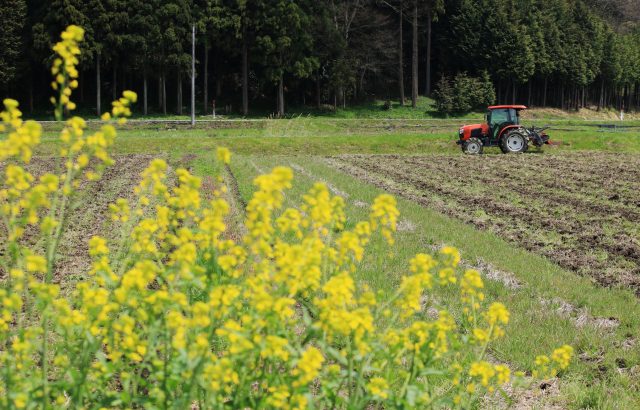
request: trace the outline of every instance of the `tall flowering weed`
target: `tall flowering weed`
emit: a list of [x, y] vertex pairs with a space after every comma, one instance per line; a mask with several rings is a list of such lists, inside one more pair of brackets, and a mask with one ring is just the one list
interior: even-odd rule
[[[238, 241], [230, 240], [225, 220], [231, 208], [224, 198], [224, 186], [205, 198], [200, 194], [201, 180], [182, 168], [172, 174], [164, 160], [154, 159], [142, 174], [133, 200], [119, 199], [109, 207], [114, 224], [120, 228], [120, 239], [112, 242], [96, 235], [88, 242], [91, 265], [85, 268], [86, 277], [64, 296], [53, 277], [60, 240], [82, 181], [99, 179], [104, 169], [114, 163], [109, 154], [116, 135], [113, 122], [123, 122], [137, 96], [127, 91], [113, 106], [100, 130], [87, 136], [85, 120], [71, 116], [60, 133], [62, 172], [36, 178], [24, 169], [40, 141], [41, 129], [36, 122], [22, 121], [17, 102], [5, 99], [1, 120], [0, 159], [4, 165], [0, 191], [3, 249], [0, 259], [0, 403], [3, 408], [285, 408], [391, 408], [468, 407], [484, 394], [499, 389], [513, 379], [509, 367], [486, 360], [489, 343], [503, 336], [510, 315], [503, 304], [485, 302], [482, 279], [476, 270], [460, 271], [458, 250], [446, 247], [438, 255], [416, 254], [392, 296], [383, 299], [353, 279], [372, 250], [373, 243], [385, 243], [391, 248], [399, 212], [392, 196], [382, 195], [373, 202], [368, 219], [348, 224], [342, 198], [331, 195], [325, 184], [315, 184], [301, 199], [300, 208], [285, 208], [285, 196], [294, 181], [291, 169], [279, 167], [254, 179], [255, 193], [246, 206], [245, 235]], [[53, 67], [56, 116], [72, 111], [71, 92], [77, 85], [77, 58], [84, 31], [72, 25], [62, 34]], [[460, 318], [442, 310], [433, 320], [425, 313], [434, 287], [454, 288], [463, 307]], [[536, 377], [554, 376], [569, 366], [573, 349], [564, 345], [549, 356], [536, 357]], [[219, 148], [216, 156], [225, 166], [232, 158], [228, 150]], [[25, 241], [27, 230], [40, 240]]]

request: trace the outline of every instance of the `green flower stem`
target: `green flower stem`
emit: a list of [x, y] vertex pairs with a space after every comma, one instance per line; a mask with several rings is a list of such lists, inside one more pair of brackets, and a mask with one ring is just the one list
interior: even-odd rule
[[492, 324], [489, 329], [487, 341], [485, 342], [482, 350], [478, 358], [478, 362], [479, 361], [483, 360], [485, 354], [488, 349], [488, 346], [492, 336], [495, 325], [496, 324]]
[[82, 357], [80, 366], [81, 372], [81, 376], [79, 382], [76, 386], [76, 395], [77, 399], [75, 401], [72, 399], [73, 408], [82, 407], [82, 403], [84, 391], [84, 387], [90, 366], [101, 343], [100, 341], [97, 341], [92, 344], [90, 343], [88, 348], [83, 344], [83, 348], [82, 350], [84, 353]]
[[46, 312], [47, 307], [45, 307], [42, 319], [42, 328], [43, 332], [42, 341], [42, 354], [41, 358], [42, 362], [42, 409], [44, 410], [48, 407], [47, 404], [48, 377], [47, 374], [48, 369], [47, 362], [47, 350], [48, 346], [47, 342], [48, 332], [48, 321], [47, 317]]
[[353, 374], [353, 355], [352, 342], [350, 337], [348, 340], [347, 350], [348, 358], [348, 381], [347, 379], [348, 389], [349, 403], [351, 403], [353, 386], [352, 380]]
[[411, 364], [411, 369], [409, 373], [407, 375], [400, 391], [400, 393], [398, 397], [403, 398], [405, 397], [410, 381], [415, 377], [415, 373], [416, 369], [415, 364], [415, 354], [416, 356], [415, 350], [412, 351]]
[[167, 358], [169, 349], [168, 345], [169, 335], [169, 331], [167, 327], [166, 320], [163, 320], [163, 327], [164, 331], [163, 344], [164, 349], [163, 354], [163, 390], [164, 394], [163, 407], [165, 410], [168, 409], [168, 399], [167, 395], [168, 389], [167, 384], [168, 366], [168, 362]]
[[[64, 188], [68, 186], [71, 190], [74, 174], [70, 166], [67, 171], [63, 185], [63, 189], [59, 191], [54, 198], [54, 202], [51, 209], [50, 214], [54, 216], [58, 214], [57, 224], [53, 234], [48, 236], [46, 253], [47, 271], [45, 277], [45, 283], [51, 283], [53, 276], [53, 271], [55, 267], [56, 252], [62, 235], [67, 216], [66, 212], [69, 200], [72, 193], [68, 195], [64, 195]], [[60, 197], [62, 197], [59, 211], [58, 208], [58, 204], [60, 201]], [[71, 160], [71, 154], [69, 154], [68, 162]]]

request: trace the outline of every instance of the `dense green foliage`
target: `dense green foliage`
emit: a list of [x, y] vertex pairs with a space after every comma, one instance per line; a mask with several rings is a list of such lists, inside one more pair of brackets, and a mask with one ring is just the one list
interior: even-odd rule
[[[462, 72], [479, 79], [486, 71], [495, 89], [497, 102], [576, 109], [587, 106], [634, 110], [640, 105], [640, 12], [627, 0], [399, 0], [380, 2], [369, 0], [256, 0], [249, 2], [241, 0], [34, 0], [18, 1], [1, 13], [0, 96], [15, 95], [39, 109], [50, 109], [45, 92], [46, 66], [51, 62], [51, 47], [62, 28], [71, 23], [85, 27], [88, 34], [81, 63], [84, 81], [80, 86], [80, 109], [101, 112], [99, 101], [110, 99], [125, 88], [135, 89], [141, 96], [140, 112], [181, 113], [187, 105], [191, 65], [191, 27], [196, 25], [196, 89], [199, 113], [211, 112], [214, 99], [217, 113], [285, 112], [286, 105], [325, 107], [360, 103], [374, 98], [386, 100], [397, 99], [405, 92], [413, 98], [418, 91], [430, 94], [441, 77], [454, 78]], [[456, 111], [484, 104], [467, 94], [468, 103], [461, 104]]]
[[481, 78], [470, 77], [464, 73], [460, 73], [452, 80], [445, 76], [441, 78], [437, 85], [434, 96], [436, 100], [436, 106], [439, 112], [444, 113], [465, 113], [474, 110], [480, 110], [494, 103], [496, 97], [494, 88], [488, 73], [484, 72]]
[[23, 26], [25, 16], [26, 6], [24, 1], [15, 1], [10, 4], [7, 2], [0, 3], [0, 26], [3, 30], [0, 36], [0, 90], [3, 85], [13, 81], [16, 75], [18, 59], [20, 51], [21, 33]]

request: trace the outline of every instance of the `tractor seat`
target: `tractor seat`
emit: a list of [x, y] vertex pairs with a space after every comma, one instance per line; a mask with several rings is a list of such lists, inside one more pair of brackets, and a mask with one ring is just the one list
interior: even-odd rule
[[493, 139], [497, 139], [501, 131], [502, 130], [506, 127], [512, 125], [514, 125], [514, 123], [510, 121], [506, 121], [508, 122], [504, 122], [500, 123], [496, 126], [492, 127], [493, 135], [492, 134]]

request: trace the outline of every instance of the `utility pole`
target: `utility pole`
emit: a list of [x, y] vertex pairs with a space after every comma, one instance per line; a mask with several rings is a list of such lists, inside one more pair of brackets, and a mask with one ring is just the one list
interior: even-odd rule
[[417, 104], [418, 94], [418, 0], [414, 0], [413, 7], [413, 20], [412, 24], [413, 28], [412, 49], [412, 107], [416, 108]]
[[195, 67], [195, 24], [193, 24], [192, 29], [192, 64], [191, 87], [191, 123], [192, 127], [195, 126]]

